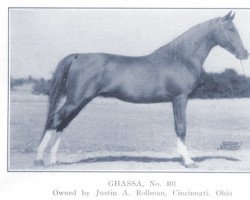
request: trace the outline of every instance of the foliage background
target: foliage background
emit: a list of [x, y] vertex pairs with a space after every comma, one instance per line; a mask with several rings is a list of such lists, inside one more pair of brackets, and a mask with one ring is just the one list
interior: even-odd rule
[[[201, 78], [199, 86], [195, 90], [190, 96], [190, 98], [202, 99], [227, 98], [241, 98], [250, 97], [250, 78], [246, 76], [237, 74], [236, 70], [231, 69], [227, 69], [221, 73], [204, 73]], [[52, 83], [51, 79], [47, 80], [43, 78], [39, 79], [34, 78], [30, 76], [26, 78], [11, 78], [10, 82], [10, 86], [11, 90], [15, 90], [16, 87], [21, 86], [25, 84], [32, 84], [32, 94], [41, 94], [48, 95], [50, 91], [51, 83]]]

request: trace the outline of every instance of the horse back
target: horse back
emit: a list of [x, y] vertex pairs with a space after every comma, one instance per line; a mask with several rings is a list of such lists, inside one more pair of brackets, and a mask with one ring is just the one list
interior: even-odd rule
[[[179, 63], [175, 62], [169, 63], [164, 60], [158, 59], [154, 59], [152, 60], [150, 56], [134, 57], [98, 53], [88, 54], [80, 54], [72, 64], [70, 71], [71, 74], [76, 74], [71, 79], [74, 83], [77, 79], [83, 90], [87, 90], [90, 84], [95, 85], [95, 89], [99, 95], [113, 97], [126, 101], [140, 103], [170, 101], [172, 97], [184, 92], [188, 92], [192, 86], [193, 82], [192, 77], [189, 73], [188, 70]], [[183, 78], [184, 74], [186, 78]]]

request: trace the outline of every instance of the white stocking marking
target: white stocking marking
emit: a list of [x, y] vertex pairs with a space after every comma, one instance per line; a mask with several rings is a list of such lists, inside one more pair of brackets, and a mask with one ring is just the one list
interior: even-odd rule
[[51, 148], [50, 163], [51, 164], [55, 164], [57, 161], [57, 156], [56, 156], [60, 142], [61, 139], [60, 136], [59, 137], [56, 141], [52, 148]]
[[46, 149], [49, 143], [51, 137], [54, 131], [50, 130], [48, 131], [46, 131], [46, 132], [43, 139], [42, 140], [38, 148], [37, 155], [37, 160], [39, 160], [43, 159], [44, 152]]
[[188, 165], [193, 163], [193, 161], [190, 157], [188, 153], [186, 145], [178, 138], [177, 137], [177, 142], [178, 152], [182, 157], [184, 161], [185, 165]]

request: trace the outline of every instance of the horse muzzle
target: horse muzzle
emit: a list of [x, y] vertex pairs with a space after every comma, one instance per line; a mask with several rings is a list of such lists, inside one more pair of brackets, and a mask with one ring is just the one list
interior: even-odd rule
[[240, 51], [236, 50], [235, 53], [236, 58], [242, 60], [248, 59], [249, 54], [247, 50], [245, 49], [242, 51]]

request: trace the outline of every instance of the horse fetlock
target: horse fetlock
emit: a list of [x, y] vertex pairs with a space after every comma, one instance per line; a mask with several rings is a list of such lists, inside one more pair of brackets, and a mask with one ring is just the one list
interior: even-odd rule
[[177, 140], [177, 150], [183, 161], [186, 167], [187, 166], [191, 164], [195, 162], [190, 158], [190, 157], [186, 146], [182, 139], [178, 137]]
[[186, 126], [184, 125], [176, 125], [176, 129], [175, 127], [176, 131], [176, 132], [178, 136], [178, 137], [183, 138], [185, 138], [186, 134]]
[[56, 154], [51, 154], [50, 159], [50, 165], [53, 165], [58, 163], [57, 157]]
[[193, 163], [187, 164], [185, 164], [185, 167], [188, 168], [192, 169], [197, 168], [198, 168], [198, 166], [194, 161]]
[[197, 168], [197, 166], [196, 163], [188, 156], [184, 157], [184, 156], [180, 154], [182, 161], [183, 161], [183, 165], [187, 168], [194, 168], [195, 164]]
[[59, 162], [57, 161], [53, 162], [51, 162], [50, 161], [49, 166], [54, 167], [59, 165]]

